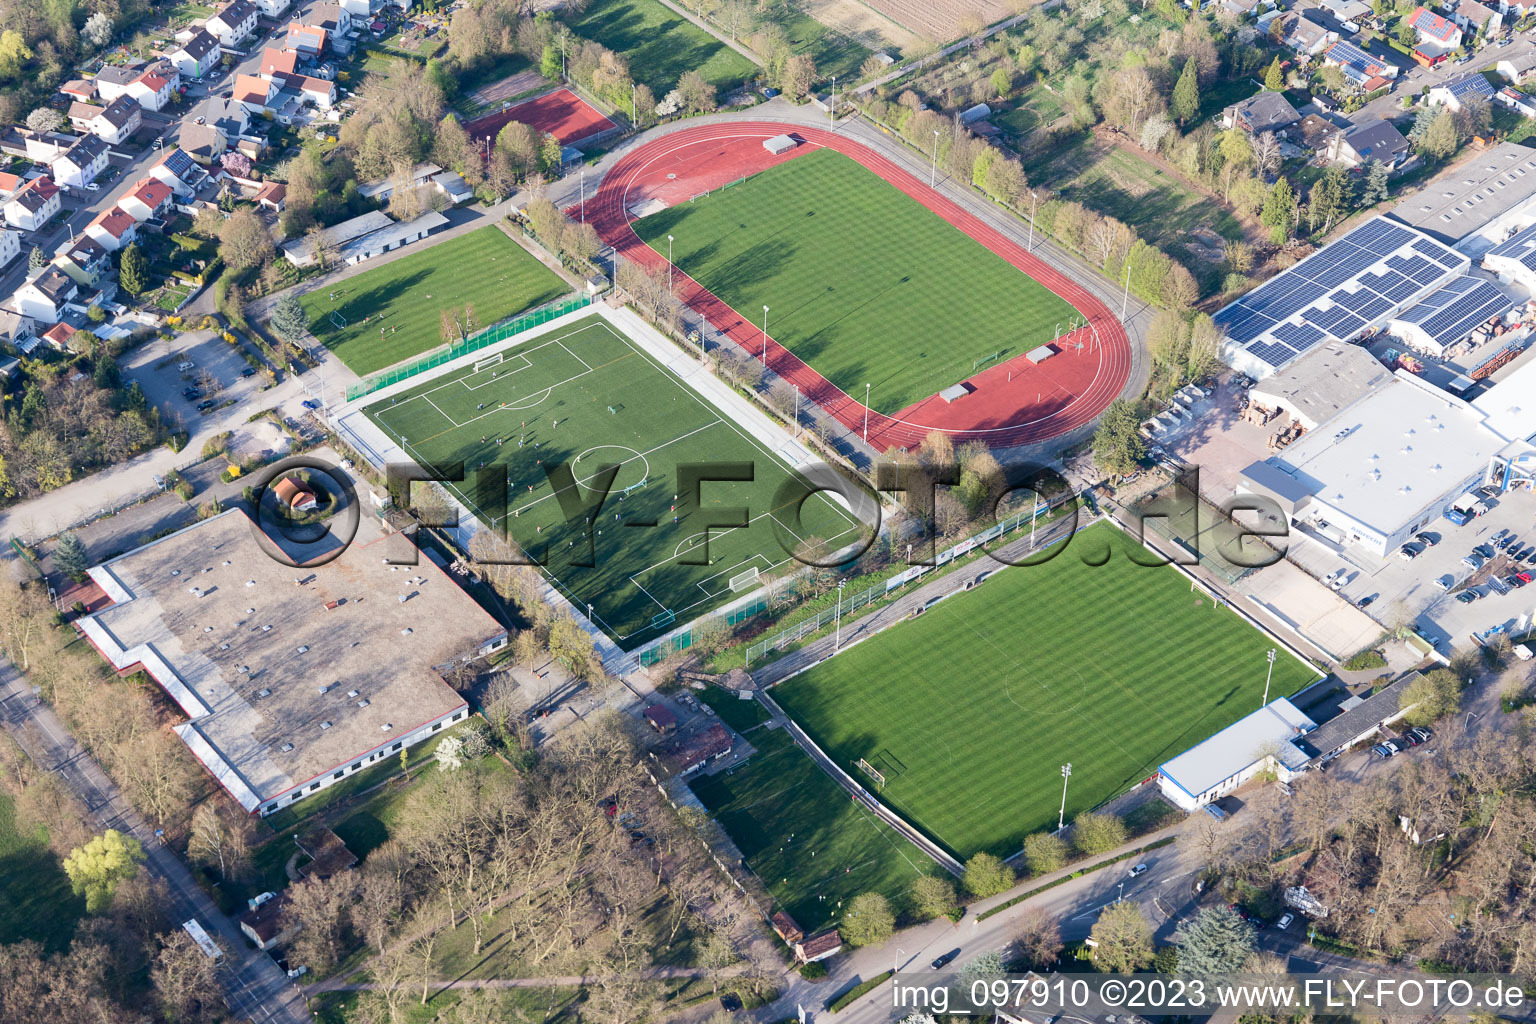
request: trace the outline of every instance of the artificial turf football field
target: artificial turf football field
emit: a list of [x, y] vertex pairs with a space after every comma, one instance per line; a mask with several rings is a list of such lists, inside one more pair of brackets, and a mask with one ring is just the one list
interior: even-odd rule
[[[1062, 789], [1061, 764], [1073, 764], [1065, 814], [1091, 808], [1154, 773], [1159, 765], [1261, 706], [1269, 648], [1278, 646], [1224, 607], [1216, 608], [1170, 566], [1144, 567], [1127, 561], [1118, 529], [1100, 522], [1079, 534], [1059, 555], [1041, 564], [1010, 569], [774, 688], [774, 697], [828, 754], [873, 791], [875, 782], [854, 766], [863, 757], [887, 774], [881, 799], [962, 859], [982, 849], [1001, 855], [1015, 853], [1027, 833], [1055, 828]], [[1315, 670], [1279, 650], [1270, 698], [1292, 694], [1316, 677]], [[1114, 552], [1103, 565], [1086, 565], [1083, 559], [1108, 548]]]
[[[422, 466], [465, 465], [465, 483], [445, 485], [486, 524], [509, 533], [523, 550], [547, 555], [546, 575], [582, 610], [591, 604], [594, 620], [625, 648], [631, 648], [757, 587], [752, 570], [764, 576], [788, 561], [796, 539], [818, 538], [834, 549], [853, 540], [858, 526], [850, 513], [818, 493], [799, 508], [775, 507], [776, 493], [794, 471], [599, 316], [589, 316], [504, 350], [500, 362], [475, 370], [487, 357], [370, 405], [364, 412]], [[568, 463], [584, 490], [603, 463], [620, 466], [608, 496], [595, 518], [590, 568], [575, 564], [584, 553], [585, 517], [568, 525], [546, 468]], [[680, 465], [751, 463], [752, 481], [703, 483], [701, 508], [677, 484]], [[685, 562], [704, 558], [702, 522], [729, 508], [746, 508], [749, 527], [709, 530], [708, 565]], [[491, 474], [504, 468], [504, 484]]]
[[[486, 327], [512, 315], [565, 294], [569, 290], [563, 281], [494, 225], [435, 245], [428, 238], [416, 244], [426, 247], [387, 264], [300, 296], [314, 336], [358, 375], [371, 373], [443, 344], [440, 313], [446, 308], [462, 316], [466, 304], [474, 305], [475, 329]], [[337, 327], [331, 313], [340, 312], [346, 326]]]
[[868, 382], [871, 409], [891, 415], [972, 375], [977, 358], [1018, 356], [1052, 340], [1076, 313], [1068, 303], [909, 197], [841, 154], [822, 148], [760, 172], [743, 182], [641, 219], [632, 226], [647, 244], [665, 257], [670, 233], [675, 265], [754, 323], [768, 304], [768, 335], [850, 396], [862, 401]]
[[838, 903], [868, 891], [882, 892], [899, 907], [912, 882], [921, 874], [941, 874], [940, 868], [887, 824], [855, 802], [797, 746], [783, 729], [757, 729], [747, 737], [757, 750], [747, 763], [728, 774], [719, 773], [690, 780], [690, 786], [735, 842], [751, 868], [801, 927], [813, 931], [838, 920]]

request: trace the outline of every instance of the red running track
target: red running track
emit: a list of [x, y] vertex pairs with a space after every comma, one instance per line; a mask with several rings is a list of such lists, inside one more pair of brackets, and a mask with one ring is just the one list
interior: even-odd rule
[[[622, 257], [651, 268], [666, 269], [666, 258], [646, 245], [633, 230], [634, 207], [672, 205], [821, 146], [850, 157], [1064, 299], [1085, 318], [1088, 326], [1051, 344], [1056, 354], [1036, 364], [1022, 355], [971, 376], [963, 382], [971, 393], [951, 403], [933, 395], [890, 416], [868, 409], [768, 336], [766, 343], [768, 366], [851, 430], [864, 435], [875, 450], [915, 447], [935, 428], [963, 440], [980, 440], [999, 448], [1049, 440], [1091, 423], [1122, 391], [1131, 370], [1131, 349], [1122, 325], [1091, 292], [867, 146], [829, 130], [764, 122], [743, 122], [685, 128], [642, 145], [620, 159], [585, 205], [585, 218]], [[763, 330], [693, 279], [674, 269], [681, 301], [751, 354], [764, 348]], [[787, 132], [801, 144], [777, 158], [762, 147], [762, 140]]]
[[554, 135], [564, 146], [616, 128], [615, 123], [568, 89], [562, 88], [515, 105], [498, 112], [469, 121], [464, 125], [466, 132], [478, 143], [494, 139], [503, 126], [514, 120], [524, 123], [538, 131]]

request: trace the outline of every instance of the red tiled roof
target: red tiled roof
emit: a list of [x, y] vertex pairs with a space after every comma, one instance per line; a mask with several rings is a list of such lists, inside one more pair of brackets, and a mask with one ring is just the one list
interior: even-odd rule
[[295, 51], [283, 50], [269, 47], [264, 50], [260, 71], [261, 75], [272, 75], [277, 73], [292, 74], [296, 73], [298, 55]]
[[169, 80], [153, 72], [148, 72], [138, 78], [137, 82], [144, 85], [154, 93], [158, 93], [169, 85]]
[[233, 91], [233, 99], [243, 102], [257, 102], [265, 104], [270, 94], [270, 83], [265, 80], [255, 76], [242, 74], [238, 76]]
[[137, 182], [130, 194], [135, 198], [152, 208], [157, 208], [171, 196], [172, 190], [168, 185], [154, 178], [145, 178]]
[[61, 190], [48, 176], [42, 176], [31, 181], [22, 186], [18, 193], [25, 192], [34, 193], [45, 201], [51, 198]]
[[136, 222], [131, 216], [118, 207], [114, 206], [96, 217], [90, 224], [100, 226], [115, 238], [121, 238], [124, 234], [135, 226]]
[[42, 336], [51, 343], [61, 347], [66, 347], [70, 338], [77, 332], [75, 328], [63, 321], [54, 325]]
[[18, 175], [6, 172], [0, 172], [0, 192], [10, 193], [14, 192], [22, 185], [22, 178]]

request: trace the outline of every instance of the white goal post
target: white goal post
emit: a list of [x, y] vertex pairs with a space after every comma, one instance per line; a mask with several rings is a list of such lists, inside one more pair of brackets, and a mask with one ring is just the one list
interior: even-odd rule
[[862, 771], [875, 780], [878, 790], [882, 791], [886, 781], [885, 775], [881, 772], [873, 767], [866, 759], [860, 758], [856, 766]]
[[734, 593], [756, 582], [760, 574], [760, 568], [755, 566], [730, 578], [728, 582], [729, 589]]
[[477, 373], [491, 366], [501, 363], [504, 358], [504, 353], [498, 353], [475, 362], [473, 366], [473, 372]]

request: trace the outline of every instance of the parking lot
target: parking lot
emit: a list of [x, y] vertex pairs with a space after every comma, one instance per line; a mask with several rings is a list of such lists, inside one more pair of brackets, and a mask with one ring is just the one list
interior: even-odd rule
[[[169, 421], [194, 425], [201, 417], [200, 404], [211, 400], [215, 407], [232, 400], [244, 402], [255, 394], [267, 378], [259, 373], [245, 374], [251, 369], [244, 359], [238, 346], [228, 344], [214, 331], [192, 331], [177, 339], [174, 345], [164, 340], [151, 341], [128, 354], [124, 367], [126, 377], [140, 385], [148, 400]], [[197, 388], [197, 393], [189, 396], [187, 388]], [[189, 361], [192, 367], [181, 369]]]

